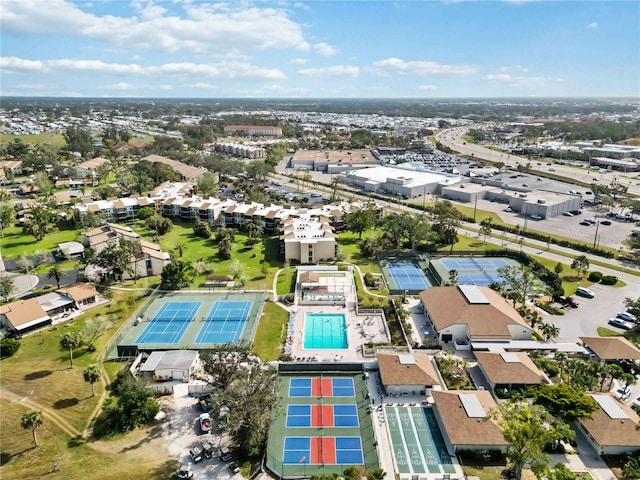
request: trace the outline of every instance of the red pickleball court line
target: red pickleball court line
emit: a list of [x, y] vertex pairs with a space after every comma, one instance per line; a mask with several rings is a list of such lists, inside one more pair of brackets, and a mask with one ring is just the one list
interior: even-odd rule
[[311, 405], [311, 427], [335, 427], [333, 405]]

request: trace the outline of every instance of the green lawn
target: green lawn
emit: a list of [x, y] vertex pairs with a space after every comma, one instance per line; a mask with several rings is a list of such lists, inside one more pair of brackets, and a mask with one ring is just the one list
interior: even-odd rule
[[6, 134], [0, 135], [0, 144], [12, 143], [16, 138], [20, 138], [24, 144], [53, 144], [61, 147], [65, 145], [63, 134], [49, 133], [42, 133], [40, 134], [28, 134], [24, 135]]
[[28, 255], [32, 255], [34, 251], [39, 250], [50, 252], [56, 251], [58, 243], [72, 241], [80, 241], [80, 230], [66, 229], [62, 230], [55, 228], [40, 241], [36, 241], [34, 237], [22, 233], [22, 227], [11, 226], [4, 229], [4, 238], [0, 238], [0, 245], [4, 259], [8, 259], [17, 258], [22, 252]]
[[281, 271], [278, 276], [276, 286], [276, 291], [277, 295], [285, 295], [289, 293], [293, 293], [295, 286], [293, 285], [294, 279], [296, 276], [296, 268], [288, 268]]
[[[2, 360], [2, 374], [0, 381], [2, 389], [20, 396], [24, 396], [50, 410], [67, 423], [79, 431], [83, 430], [103, 391], [101, 383], [95, 383], [96, 397], [91, 397], [91, 386], [84, 381], [82, 373], [85, 367], [96, 362], [98, 353], [104, 350], [106, 342], [142, 299], [137, 298], [140, 293], [133, 291], [115, 291], [112, 301], [106, 305], [93, 309], [78, 319], [23, 337], [19, 351], [12, 357]], [[18, 403], [13, 403], [3, 400], [0, 404], [2, 411], [0, 418], [0, 441], [2, 445], [2, 476], [9, 478], [38, 478], [50, 471], [52, 458], [57, 460], [65, 478], [161, 478], [156, 471], [165, 460], [151, 455], [142, 455], [134, 448], [125, 452], [118, 448], [100, 448], [76, 442], [52, 421], [46, 418], [38, 432], [40, 447], [31, 450], [31, 432], [20, 428], [20, 417], [28, 408]], [[97, 352], [88, 352], [83, 346], [74, 351], [74, 368], [70, 368], [68, 352], [60, 349], [59, 340], [63, 333], [81, 330], [86, 319], [98, 316], [110, 319], [113, 323], [108, 332], [96, 342]], [[107, 364], [109, 376], [113, 377], [124, 364]], [[142, 432], [136, 432], [128, 435], [135, 437]], [[161, 473], [166, 476], [166, 469]]]
[[606, 327], [597, 327], [597, 332], [600, 337], [613, 337], [622, 336], [622, 334]]
[[283, 345], [286, 335], [286, 328], [289, 316], [289, 312], [278, 304], [271, 302], [265, 302], [262, 315], [254, 338], [252, 352], [260, 358], [264, 362], [270, 362], [278, 359], [283, 351]]

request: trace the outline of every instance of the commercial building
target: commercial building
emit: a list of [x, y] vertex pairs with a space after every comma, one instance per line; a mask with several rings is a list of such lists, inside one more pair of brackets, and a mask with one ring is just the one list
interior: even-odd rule
[[457, 175], [433, 172], [425, 169], [420, 166], [404, 164], [400, 166], [384, 166], [348, 171], [341, 176], [345, 184], [356, 186], [366, 192], [390, 194], [407, 198], [414, 198], [428, 194], [439, 193], [445, 187], [459, 183], [462, 179]]
[[265, 126], [243, 125], [229, 125], [224, 127], [224, 132], [227, 134], [246, 136], [257, 136], [282, 137], [282, 128], [275, 126]]
[[411, 396], [420, 395], [430, 396], [434, 385], [440, 385], [440, 379], [433, 364], [430, 356], [426, 354], [415, 355], [411, 354], [392, 354], [378, 353], [377, 357], [382, 386], [386, 395], [394, 396], [411, 395]]
[[382, 162], [374, 156], [370, 150], [362, 149], [357, 150], [299, 150], [294, 153], [290, 159], [289, 163], [289, 167], [301, 170], [307, 170], [320, 171], [332, 174], [344, 172], [347, 170], [359, 169], [381, 164]]

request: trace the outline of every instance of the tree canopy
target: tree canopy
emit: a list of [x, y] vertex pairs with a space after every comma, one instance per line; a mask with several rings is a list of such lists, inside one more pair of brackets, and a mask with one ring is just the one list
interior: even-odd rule
[[533, 393], [534, 403], [541, 405], [546, 408], [549, 413], [564, 420], [565, 422], [569, 423], [580, 418], [588, 417], [599, 408], [597, 403], [593, 398], [586, 395], [583, 390], [574, 386], [563, 383], [553, 385], [540, 385], [533, 389]]

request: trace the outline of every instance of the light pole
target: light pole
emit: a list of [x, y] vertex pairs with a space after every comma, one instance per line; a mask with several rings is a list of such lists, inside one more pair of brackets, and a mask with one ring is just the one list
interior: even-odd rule
[[474, 210], [473, 218], [474, 224], [476, 221], [476, 216], [477, 208], [478, 196], [476, 195], [475, 199]]

